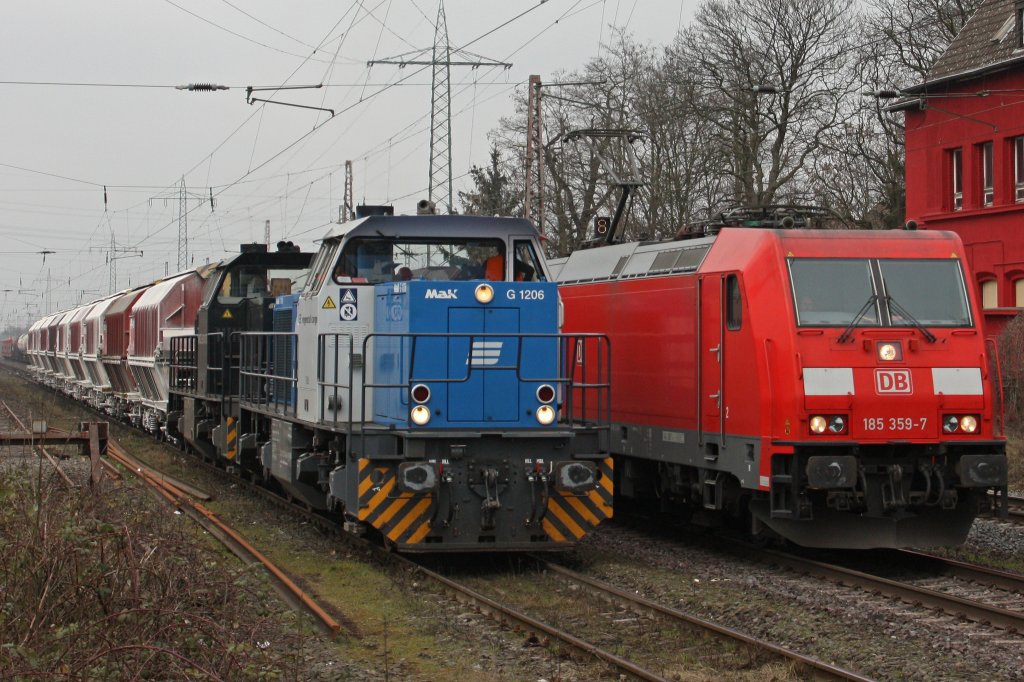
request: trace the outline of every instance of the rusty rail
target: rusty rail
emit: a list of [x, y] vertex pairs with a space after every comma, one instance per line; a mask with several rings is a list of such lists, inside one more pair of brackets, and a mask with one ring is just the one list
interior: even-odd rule
[[112, 439], [108, 444], [108, 455], [138, 476], [173, 506], [194, 519], [238, 557], [247, 563], [260, 563], [270, 574], [272, 584], [292, 606], [308, 612], [334, 637], [341, 628], [340, 624], [323, 609], [278, 567], [254, 547], [241, 535], [217, 517], [213, 512], [194, 500], [186, 488], [191, 487], [143, 465], [126, 453]]
[[108, 443], [108, 454], [114, 454], [119, 461], [126, 467], [136, 471], [142, 471], [158, 480], [163, 481], [189, 497], [203, 501], [210, 501], [213, 497], [208, 493], [146, 465], [126, 451], [117, 441], [110, 439]]

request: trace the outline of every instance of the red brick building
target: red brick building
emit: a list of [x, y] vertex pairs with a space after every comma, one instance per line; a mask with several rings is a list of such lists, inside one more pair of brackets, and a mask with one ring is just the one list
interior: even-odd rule
[[982, 4], [942, 56], [934, 63], [926, 81], [905, 91], [919, 97], [897, 105], [905, 111], [906, 175], [906, 216], [922, 228], [957, 231], [963, 241], [983, 302], [987, 335], [996, 335], [1024, 306], [1024, 0], [988, 0]]

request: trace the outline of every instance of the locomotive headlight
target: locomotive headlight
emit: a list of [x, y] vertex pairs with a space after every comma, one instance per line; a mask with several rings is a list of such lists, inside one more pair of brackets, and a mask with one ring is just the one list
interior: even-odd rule
[[877, 350], [878, 359], [886, 362], [902, 360], [902, 349], [900, 344], [892, 342], [883, 342], [878, 345]]
[[809, 426], [812, 433], [821, 434], [825, 432], [828, 426], [828, 422], [824, 416], [817, 415], [810, 417]]
[[536, 418], [539, 423], [546, 426], [551, 424], [555, 421], [556, 413], [554, 409], [549, 405], [543, 405], [538, 407], [535, 413]]
[[430, 409], [423, 405], [417, 405], [411, 410], [410, 417], [413, 423], [419, 426], [423, 426], [430, 422], [431, 416]]
[[970, 415], [966, 415], [961, 417], [959, 424], [962, 431], [966, 433], [974, 433], [977, 431], [978, 425], [976, 417]]
[[417, 403], [426, 403], [430, 398], [431, 393], [429, 387], [424, 384], [418, 384], [412, 387], [411, 393], [412, 399]]
[[959, 429], [960, 419], [955, 415], [947, 415], [943, 420], [943, 431], [947, 433], [954, 433]]
[[833, 415], [828, 418], [828, 429], [831, 433], [838, 434], [844, 433], [846, 430], [846, 420], [844, 416], [840, 415]]
[[494, 299], [494, 288], [488, 284], [479, 284], [475, 290], [475, 297], [478, 302], [482, 304], [488, 304]]

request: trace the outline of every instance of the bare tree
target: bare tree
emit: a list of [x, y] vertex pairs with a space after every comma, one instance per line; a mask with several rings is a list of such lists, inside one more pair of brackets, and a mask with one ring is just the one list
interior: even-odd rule
[[759, 206], [800, 197], [806, 164], [820, 148], [825, 135], [842, 122], [840, 101], [849, 93], [848, 58], [851, 32], [850, 3], [846, 0], [710, 0], [700, 7], [693, 23], [675, 42], [680, 64], [698, 80], [705, 122], [715, 130], [722, 149], [726, 149], [736, 203]]
[[[885, 111], [885, 102], [874, 98], [854, 96], [845, 103], [851, 113], [840, 133], [830, 135], [813, 165], [815, 193], [819, 198], [849, 219], [872, 228], [893, 228], [903, 224], [905, 209], [905, 164], [902, 113]], [[859, 23], [863, 26], [863, 37], [854, 54], [854, 73], [861, 90], [870, 91], [899, 89], [924, 80], [932, 64], [942, 53], [967, 21], [981, 0], [871, 0]]]
[[704, 125], [700, 84], [680, 61], [677, 51], [665, 50], [660, 62], [653, 59], [645, 72], [639, 92], [633, 103], [639, 128], [647, 133], [648, 141], [640, 157], [641, 175], [649, 183], [641, 188], [637, 222], [654, 237], [671, 237], [684, 225], [695, 221], [731, 202], [726, 157], [713, 131]]
[[924, 80], [932, 65], [963, 27], [982, 0], [868, 0], [863, 22], [865, 38], [862, 55], [878, 62], [887, 77], [892, 78], [886, 87], [899, 87]]
[[[862, 97], [859, 91], [898, 88], [919, 81], [967, 20], [979, 0], [869, 0], [865, 10], [857, 14], [849, 0], [705, 0], [692, 23], [671, 45], [660, 51], [619, 32], [603, 54], [576, 72], [554, 74], [549, 81], [588, 81], [591, 85], [544, 89], [545, 189], [545, 230], [551, 255], [563, 255], [593, 236], [594, 216], [612, 213], [618, 193], [599, 157], [621, 162], [607, 141], [591, 146], [566, 142], [565, 133], [582, 128], [626, 128], [643, 132], [644, 143], [637, 147], [640, 174], [644, 182], [626, 213], [626, 238], [668, 238], [684, 225], [733, 205], [762, 206], [774, 203], [816, 202], [834, 210], [848, 224], [894, 228], [903, 222], [905, 182], [901, 116], [885, 111], [883, 101]], [[500, 151], [508, 188], [522, 191], [525, 148], [525, 95], [512, 115], [491, 136]]]

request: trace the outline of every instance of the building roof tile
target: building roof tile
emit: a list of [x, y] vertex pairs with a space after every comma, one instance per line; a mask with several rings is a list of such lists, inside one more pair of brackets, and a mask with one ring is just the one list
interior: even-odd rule
[[1015, 0], [985, 0], [978, 8], [946, 50], [936, 61], [929, 72], [926, 83], [921, 85], [977, 75], [1019, 60], [1024, 60], [1024, 49], [1020, 48], [1021, 40], [1017, 33], [1020, 29], [1013, 21], [1015, 9]]

